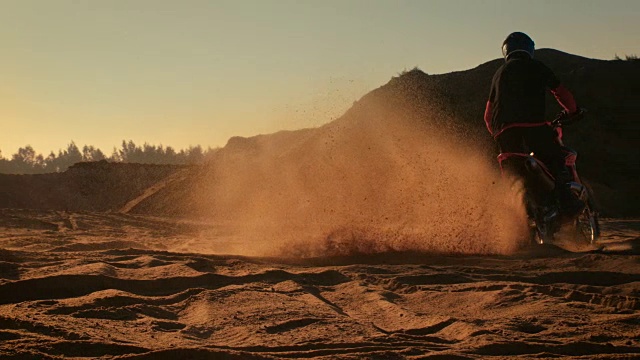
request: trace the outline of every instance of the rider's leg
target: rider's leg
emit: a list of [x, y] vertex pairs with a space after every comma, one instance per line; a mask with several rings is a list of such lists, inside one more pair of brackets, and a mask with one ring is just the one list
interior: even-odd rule
[[572, 176], [565, 164], [565, 156], [559, 144], [556, 143], [554, 137], [555, 135], [550, 127], [540, 127], [535, 129], [529, 133], [530, 135], [527, 139], [528, 144], [534, 149], [536, 156], [546, 164], [550, 172], [554, 175], [556, 185], [554, 195], [559, 200], [561, 213], [565, 216], [570, 218], [581, 212], [585, 204], [573, 194], [568, 183], [573, 180]]

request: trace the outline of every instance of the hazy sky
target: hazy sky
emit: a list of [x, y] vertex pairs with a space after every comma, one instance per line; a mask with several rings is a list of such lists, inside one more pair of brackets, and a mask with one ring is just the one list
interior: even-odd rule
[[30, 143], [39, 154], [65, 147], [70, 141], [98, 146], [108, 154], [125, 139], [181, 148], [197, 144], [214, 147], [224, 145], [231, 135], [245, 136], [320, 125], [342, 114], [355, 100], [404, 70], [418, 66], [427, 73], [443, 73], [468, 69], [501, 56], [500, 43], [512, 30], [529, 32], [538, 47], [549, 47], [588, 57], [607, 59], [628, 54], [640, 54], [640, 0], [599, 1], [437, 0], [406, 1], [358, 0], [236, 0], [232, 1], [202, 0], [0, 0], [0, 149], [6, 158], [20, 147]]

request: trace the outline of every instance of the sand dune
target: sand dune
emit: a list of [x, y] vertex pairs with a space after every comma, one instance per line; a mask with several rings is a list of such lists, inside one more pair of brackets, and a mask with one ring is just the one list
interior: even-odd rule
[[[218, 225], [120, 214], [51, 212], [31, 210], [1, 210], [0, 221], [0, 358], [114, 357], [124, 359], [173, 359], [364, 358], [415, 359], [434, 358], [473, 359], [487, 356], [508, 357], [579, 357], [626, 358], [640, 356], [640, 269], [633, 245], [640, 241], [640, 221], [604, 220], [605, 244], [627, 244], [627, 249], [572, 252], [551, 245], [509, 256], [466, 256], [405, 252], [386, 252], [313, 258], [261, 258], [214, 254], [217, 243], [234, 240], [223, 236], [215, 238], [201, 234], [223, 233]], [[203, 252], [184, 252], [180, 246], [190, 241], [189, 249], [200, 246]]]

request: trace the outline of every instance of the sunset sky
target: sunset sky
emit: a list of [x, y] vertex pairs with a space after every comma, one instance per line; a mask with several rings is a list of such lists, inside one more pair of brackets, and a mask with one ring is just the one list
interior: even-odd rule
[[500, 45], [508, 33], [521, 30], [532, 36], [538, 48], [548, 47], [583, 56], [604, 59], [640, 53], [640, 0], [595, 1], [443, 0], [398, 1], [364, 0], [207, 0], [0, 0], [0, 150], [5, 158], [29, 143], [42, 154], [65, 147], [70, 141], [97, 146], [108, 154], [124, 139], [183, 148], [190, 145], [223, 146], [231, 135], [245, 136], [321, 125], [342, 114], [359, 97], [383, 84], [403, 70], [416, 66], [430, 74], [469, 69], [501, 56]]

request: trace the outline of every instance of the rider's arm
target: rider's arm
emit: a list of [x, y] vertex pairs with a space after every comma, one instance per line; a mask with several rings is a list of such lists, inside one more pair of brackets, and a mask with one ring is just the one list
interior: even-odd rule
[[551, 88], [551, 92], [554, 96], [558, 102], [565, 110], [568, 114], [572, 114], [576, 113], [578, 109], [574, 98], [570, 91], [565, 87], [561, 84], [552, 90]]
[[493, 131], [491, 126], [493, 114], [493, 104], [495, 100], [495, 96], [496, 92], [495, 87], [495, 79], [496, 75], [495, 74], [493, 80], [492, 78], [492, 83], [488, 100], [485, 107], [484, 118], [485, 124], [490, 134], [493, 135]]
[[578, 109], [574, 98], [571, 92], [565, 87], [561, 84], [559, 79], [555, 75], [547, 66], [539, 62], [544, 77], [546, 81], [546, 85], [554, 96], [557, 101], [564, 109], [568, 114], [572, 114], [576, 113]]
[[493, 105], [492, 103], [489, 99], [486, 104], [486, 106], [484, 114], [484, 118], [485, 124], [490, 134], [492, 134], [493, 133], [491, 127], [491, 121], [493, 113]]

